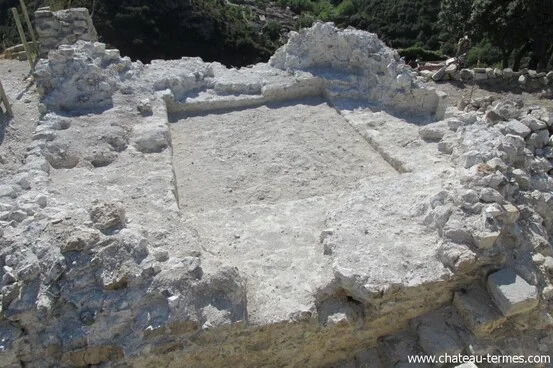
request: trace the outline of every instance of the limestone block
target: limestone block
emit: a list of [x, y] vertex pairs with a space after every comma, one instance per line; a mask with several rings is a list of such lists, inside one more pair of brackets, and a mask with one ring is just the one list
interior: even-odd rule
[[503, 76], [505, 79], [509, 79], [513, 77], [513, 70], [511, 68], [507, 68], [503, 70]]
[[500, 235], [500, 231], [493, 231], [479, 230], [473, 232], [473, 238], [476, 245], [479, 249], [488, 249], [492, 248], [495, 243]]
[[527, 146], [531, 151], [535, 150], [537, 148], [541, 148], [545, 147], [548, 143], [550, 138], [548, 129], [544, 129], [532, 133], [526, 138]]
[[439, 309], [426, 314], [411, 321], [411, 327], [417, 333], [420, 346], [426, 354], [437, 356], [446, 354], [455, 355], [462, 353], [463, 347], [459, 337], [456, 331], [446, 321], [453, 309], [449, 307], [448, 311]]
[[490, 125], [494, 125], [504, 120], [496, 111], [492, 110], [489, 110], [485, 115], [485, 119]]
[[538, 305], [538, 291], [536, 286], [530, 285], [511, 268], [505, 268], [492, 274], [488, 278], [487, 283], [488, 289], [496, 305], [500, 309], [504, 316], [510, 316], [530, 311]]
[[476, 70], [475, 69], [474, 78], [477, 81], [488, 80], [488, 75], [485, 71], [483, 72], [476, 72]]
[[472, 80], [474, 77], [474, 71], [470, 69], [462, 69], [460, 72], [461, 79], [464, 80]]
[[517, 119], [520, 117], [522, 111], [521, 110], [517, 103], [508, 100], [506, 101], [501, 101], [495, 104], [493, 108], [496, 112], [506, 120]]
[[484, 162], [480, 152], [476, 151], [471, 151], [464, 153], [460, 158], [460, 165], [465, 168], [469, 168], [473, 166]]
[[517, 221], [520, 216], [520, 212], [518, 208], [512, 204], [511, 203], [507, 203], [502, 206], [503, 210], [503, 212], [499, 217], [498, 215], [498, 219], [503, 221], [507, 224], [513, 224]]
[[444, 136], [448, 129], [448, 128], [445, 122], [439, 122], [437, 123], [429, 124], [424, 126], [419, 129], [419, 134], [422, 139], [430, 141], [437, 141], [441, 140]]
[[531, 134], [531, 130], [524, 124], [517, 120], [511, 120], [507, 122], [506, 121], [505, 126], [506, 134], [511, 134], [519, 136], [523, 138], [525, 138], [529, 135]]
[[528, 77], [533, 79], [537, 79], [538, 78], [538, 74], [536, 70], [529, 70], [528, 73]]
[[0, 185], [0, 198], [8, 197], [11, 198], [15, 198], [17, 197], [17, 193], [13, 186], [9, 185]]
[[538, 119], [531, 115], [527, 115], [519, 121], [524, 124], [531, 129], [532, 132], [534, 132], [545, 129], [547, 128], [547, 124], [543, 121]]
[[134, 147], [139, 151], [145, 153], [159, 153], [161, 152], [170, 146], [170, 138], [168, 128], [161, 124], [147, 124], [149, 125], [135, 126], [134, 131], [135, 138], [133, 144]]
[[509, 166], [500, 158], [498, 157], [494, 157], [485, 164], [489, 165], [493, 169], [500, 172], [505, 173], [507, 170]]
[[152, 113], [152, 103], [150, 99], [146, 98], [147, 99], [143, 99], [138, 103], [137, 108], [140, 113], [145, 116], [147, 115], [151, 115]]
[[95, 227], [101, 231], [108, 231], [113, 228], [120, 228], [125, 226], [125, 211], [120, 203], [105, 202], [94, 204], [90, 210], [90, 217]]
[[504, 201], [504, 199], [502, 195], [496, 190], [492, 188], [482, 188], [480, 191], [480, 200], [485, 203], [500, 203]]
[[518, 83], [523, 87], [525, 86], [528, 81], [528, 77], [525, 75], [520, 75], [518, 78]]
[[464, 291], [459, 291], [454, 294], [453, 304], [469, 330], [478, 337], [485, 336], [489, 334], [504, 323], [507, 320], [495, 306], [489, 296], [484, 289], [479, 286], [473, 286]]
[[453, 142], [449, 141], [440, 141], [438, 144], [438, 151], [445, 154], [449, 154], [448, 155], [453, 153], [453, 149], [454, 145]]
[[530, 188], [531, 184], [531, 178], [529, 174], [525, 171], [521, 169], [515, 169], [512, 171], [512, 175], [515, 180], [519, 186], [521, 190], [526, 190]]
[[77, 251], [83, 251], [92, 248], [100, 239], [100, 234], [96, 231], [92, 229], [84, 228], [72, 232], [68, 239], [62, 245], [61, 243], [60, 249], [62, 253], [72, 252]]
[[449, 130], [455, 132], [457, 131], [459, 127], [463, 126], [464, 124], [460, 119], [454, 118], [449, 118], [446, 120]]

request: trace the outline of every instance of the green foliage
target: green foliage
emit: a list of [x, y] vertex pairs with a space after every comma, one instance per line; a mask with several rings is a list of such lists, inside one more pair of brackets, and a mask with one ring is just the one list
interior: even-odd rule
[[343, 0], [336, 8], [336, 14], [343, 17], [350, 17], [357, 13], [358, 10], [355, 3], [351, 0]]
[[304, 28], [311, 27], [315, 20], [316, 20], [313, 16], [309, 15], [303, 15], [296, 21], [295, 28], [298, 30], [302, 28]]
[[399, 54], [407, 60], [411, 60], [418, 59], [422, 61], [434, 61], [443, 60], [446, 58], [441, 54], [434, 51], [426, 50], [419, 46], [415, 46], [404, 49], [398, 49]]
[[277, 41], [280, 37], [281, 24], [278, 22], [273, 20], [269, 20], [265, 25], [263, 28], [263, 32], [269, 39], [273, 41]]
[[451, 56], [455, 56], [455, 55], [457, 51], [457, 44], [447, 41], [446, 42], [442, 42], [439, 52], [443, 55]]
[[[553, 1], [523, 0], [274, 0], [280, 7], [288, 7], [299, 15], [295, 23], [296, 28], [309, 27], [315, 20], [332, 21], [342, 27], [352, 26], [375, 33], [391, 47], [400, 48], [403, 55], [428, 60], [440, 59], [443, 54], [453, 56], [456, 52], [458, 39], [468, 31], [474, 46], [468, 56], [470, 64], [479, 61], [488, 65], [518, 66], [544, 69], [553, 59]], [[102, 41], [120, 49], [123, 54], [147, 62], [154, 58], [179, 58], [183, 56], [200, 56], [207, 61], [217, 60], [229, 65], [239, 66], [266, 60], [279, 45], [281, 24], [273, 20], [264, 25], [262, 32], [252, 26], [255, 15], [247, 8], [233, 4], [231, 0], [167, 0], [155, 2], [147, 0], [25, 0], [31, 14], [40, 6], [51, 5], [55, 10], [71, 6], [85, 6], [91, 11], [94, 3], [94, 22]], [[18, 0], [0, 0], [0, 49], [19, 42], [9, 7], [18, 6]], [[272, 0], [253, 0], [259, 8], [266, 10]]]
[[284, 8], [289, 7], [293, 12], [297, 13], [308, 12], [312, 12], [315, 8], [315, 4], [309, 0], [278, 0], [278, 4], [282, 7]]
[[487, 40], [483, 40], [477, 45], [472, 48], [469, 52], [467, 56], [467, 66], [480, 66], [482, 67], [495, 66], [501, 58], [501, 52], [498, 48], [493, 46], [491, 42]]
[[47, 0], [45, 5], [50, 7], [52, 11], [55, 11], [69, 8], [71, 5], [71, 0]]
[[439, 21], [443, 34], [450, 39], [457, 39], [465, 35], [470, 28], [469, 20], [471, 16], [473, 0], [442, 0], [440, 8]]
[[461, 30], [469, 30], [472, 37], [477, 41], [487, 40], [484, 44], [471, 52], [470, 57], [470, 62], [474, 62], [479, 59], [489, 65], [501, 62], [503, 67], [512, 66], [516, 69], [521, 65], [520, 61], [529, 54], [528, 67], [532, 69], [545, 69], [553, 49], [553, 1], [523, 0], [443, 0], [440, 15], [440, 22], [442, 26], [442, 34], [447, 42], [454, 42], [461, 34]]
[[406, 48], [418, 41], [422, 42], [424, 47], [428, 49], [437, 49], [439, 45], [438, 38], [432, 36], [439, 33], [438, 24], [438, 16], [441, 0], [397, 0], [393, 1], [371, 0], [344, 0], [337, 8], [335, 22], [342, 27], [351, 25], [375, 33], [389, 45], [396, 48]]

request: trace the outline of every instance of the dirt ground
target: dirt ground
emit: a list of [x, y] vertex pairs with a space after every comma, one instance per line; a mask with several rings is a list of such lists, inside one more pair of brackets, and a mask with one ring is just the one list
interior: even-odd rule
[[173, 160], [176, 172], [181, 209], [186, 210], [214, 209], [223, 207], [259, 203], [275, 203], [283, 201], [301, 199], [351, 189], [360, 178], [371, 176], [386, 176], [398, 174], [336, 111], [321, 100], [311, 99], [285, 104], [274, 104], [243, 110], [210, 114], [187, 118], [171, 125], [174, 154]]
[[28, 63], [14, 60], [0, 60], [0, 79], [12, 106], [14, 113], [14, 118], [10, 118], [7, 114], [3, 105], [0, 115], [0, 171], [12, 172], [18, 169], [22, 165], [27, 147], [31, 143], [33, 134], [39, 117], [37, 108], [39, 97], [31, 79], [29, 76], [30, 68]]

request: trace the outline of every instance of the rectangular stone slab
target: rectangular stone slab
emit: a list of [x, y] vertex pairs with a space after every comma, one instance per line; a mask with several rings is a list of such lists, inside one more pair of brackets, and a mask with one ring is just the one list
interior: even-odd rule
[[488, 289], [494, 301], [497, 306], [505, 316], [510, 316], [530, 311], [538, 305], [538, 292], [536, 287], [529, 284], [511, 268], [505, 268], [492, 274], [488, 278], [487, 283]]

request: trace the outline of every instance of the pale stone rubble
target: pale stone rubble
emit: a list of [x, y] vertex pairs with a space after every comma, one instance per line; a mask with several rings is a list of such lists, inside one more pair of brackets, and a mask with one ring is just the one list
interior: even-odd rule
[[[408, 367], [407, 354], [550, 354], [553, 347], [553, 249], [549, 240], [553, 232], [553, 160], [553, 112], [511, 101], [487, 101], [465, 111], [444, 107], [444, 96], [418, 83], [393, 50], [385, 47], [373, 34], [320, 23], [298, 33], [266, 63], [238, 70], [193, 58], [144, 64], [131, 62], [103, 44], [80, 41], [70, 46], [62, 45], [37, 66], [36, 79], [42, 115], [24, 165], [0, 185], [1, 282], [0, 367], [75, 367], [91, 365], [119, 367], [184, 366], [285, 366]], [[218, 213], [194, 215], [180, 211], [172, 159], [172, 141], [167, 119], [231, 108], [247, 108], [275, 101], [324, 96], [353, 128], [398, 172], [394, 175], [361, 179], [356, 189], [338, 194], [314, 237], [323, 269], [315, 269], [309, 259], [296, 260], [314, 279], [301, 280], [303, 290], [264, 295], [235, 262], [208, 251], [200, 226]], [[298, 213], [313, 201], [283, 203], [289, 213]], [[213, 243], [221, 230], [214, 228], [207, 238]]]

